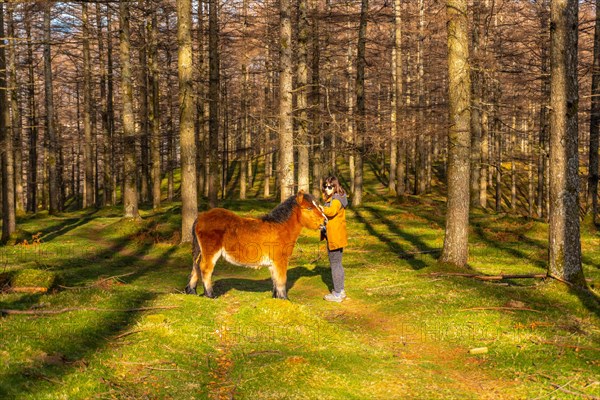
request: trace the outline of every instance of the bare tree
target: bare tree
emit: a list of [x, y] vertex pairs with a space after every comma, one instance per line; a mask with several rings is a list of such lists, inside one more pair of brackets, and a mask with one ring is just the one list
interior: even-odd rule
[[91, 207], [94, 203], [94, 171], [92, 154], [93, 150], [93, 127], [91, 119], [92, 109], [91, 67], [90, 52], [90, 33], [88, 9], [88, 5], [84, 2], [81, 6], [82, 10], [83, 48], [83, 87], [84, 105], [83, 114], [84, 136], [84, 182], [84, 186], [83, 207]]
[[307, 192], [309, 191], [309, 148], [308, 125], [308, 115], [307, 111], [308, 105], [308, 47], [307, 49], [309, 32], [308, 32], [307, 7], [307, 0], [297, 0], [297, 26], [298, 32], [297, 36], [298, 40], [297, 65], [297, 106], [299, 113], [297, 120], [298, 134], [296, 139], [298, 144], [298, 189]]
[[356, 92], [356, 124], [357, 130], [355, 144], [355, 163], [354, 192], [352, 198], [352, 206], [359, 206], [362, 204], [363, 184], [363, 158], [365, 154], [366, 117], [365, 100], [365, 82], [366, 50], [367, 19], [368, 9], [368, 0], [361, 0], [361, 8], [358, 39], [357, 54], [357, 65], [356, 84], [355, 88]]
[[595, 224], [598, 213], [598, 197], [599, 165], [598, 156], [600, 136], [600, 5], [596, 0], [596, 17], [594, 35], [593, 64], [592, 75], [591, 98], [590, 128], [589, 149], [588, 180], [587, 202], [588, 212], [591, 216], [591, 222]]
[[192, 62], [193, 58], [191, 30], [192, 26], [191, 15], [191, 0], [177, 0], [178, 34], [177, 33], [178, 43], [179, 98], [180, 110], [180, 136], [182, 180], [181, 185], [182, 211], [182, 232], [181, 243], [192, 242], [192, 226], [198, 214], [197, 203], [196, 168], [196, 148], [194, 118], [193, 79], [193, 73]]
[[550, 120], [550, 172], [549, 259], [548, 270], [550, 274], [580, 286], [586, 285], [582, 269], [580, 235], [578, 192], [578, 108], [579, 103], [577, 70], [578, 28], [578, 0], [551, 0], [551, 90], [550, 103], [551, 107]]
[[280, 193], [280, 197], [282, 201], [288, 198], [294, 191], [294, 166], [292, 108], [292, 43], [291, 10], [290, 0], [280, 0], [280, 38], [279, 36], [280, 53], [279, 123], [279, 156], [278, 162]]
[[149, 84], [149, 103], [148, 116], [150, 127], [150, 150], [151, 170], [152, 192], [152, 199], [153, 209], [159, 209], [161, 201], [161, 169], [160, 146], [161, 142], [160, 123], [159, 75], [158, 51], [157, 49], [158, 21], [157, 12], [152, 12], [151, 21], [147, 24], [148, 48]]
[[35, 92], [35, 87], [33, 49], [33, 44], [31, 38], [31, 24], [30, 19], [25, 18], [25, 27], [27, 42], [27, 87], [28, 109], [29, 118], [28, 119], [28, 138], [29, 152], [28, 156], [29, 166], [27, 176], [27, 211], [37, 213], [37, 204], [38, 200], [37, 193], [37, 175], [38, 159], [37, 154], [38, 132], [37, 106]]
[[[1, 160], [2, 178], [2, 242], [7, 241], [16, 229], [15, 206], [14, 167], [13, 144], [13, 133], [11, 128], [10, 111], [7, 95], [6, 60], [5, 47], [1, 45], [0, 50], [0, 142], [2, 146]], [[0, 37], [4, 38], [4, 5], [0, 3]]]
[[49, 194], [49, 210], [50, 214], [55, 214], [61, 211], [59, 183], [58, 152], [58, 143], [57, 132], [55, 126], [55, 117], [53, 93], [53, 79], [51, 55], [51, 15], [52, 3], [48, 2], [44, 8], [44, 75], [46, 100], [45, 104], [46, 108], [46, 125], [47, 147], [47, 154]]
[[404, 196], [406, 191], [405, 179], [406, 177], [406, 135], [404, 134], [402, 109], [403, 97], [403, 73], [402, 33], [401, 0], [395, 0], [394, 5], [394, 39], [395, 61], [395, 79], [394, 83], [395, 103], [395, 120], [397, 140], [396, 150], [397, 152], [395, 163], [396, 170], [394, 176], [396, 182], [394, 186], [395, 191], [398, 196]]
[[21, 113], [19, 101], [19, 86], [17, 71], [17, 56], [16, 52], [17, 40], [15, 34], [14, 5], [9, 5], [7, 9], [8, 25], [8, 35], [10, 39], [8, 50], [8, 74], [10, 97], [10, 106], [12, 118], [11, 122], [12, 132], [14, 143], [14, 166], [15, 206], [16, 215], [20, 215], [25, 212], [23, 179], [23, 163], [22, 132]]
[[137, 173], [136, 162], [136, 145], [135, 128], [133, 108], [133, 95], [130, 48], [130, 26], [129, 21], [130, 17], [129, 6], [129, 2], [120, 2], [120, 49], [121, 71], [122, 101], [123, 108], [122, 113], [124, 152], [124, 190], [123, 194], [124, 218], [139, 218], [138, 205], [138, 194], [136, 180]]
[[469, 47], [467, 5], [467, 0], [447, 0], [446, 4], [448, 19], [448, 65], [449, 87], [449, 107], [450, 125], [448, 131], [448, 192], [445, 237], [441, 261], [460, 266], [465, 266], [468, 256], [469, 197], [470, 181], [470, 148], [471, 134], [470, 123], [471, 119], [470, 110], [471, 87], [469, 61]]
[[216, 207], [218, 190], [219, 174], [218, 146], [219, 138], [219, 109], [220, 101], [219, 88], [220, 84], [219, 67], [219, 38], [218, 15], [218, 0], [209, 0], [209, 147], [211, 151], [209, 154], [209, 189], [208, 198], [210, 207]]

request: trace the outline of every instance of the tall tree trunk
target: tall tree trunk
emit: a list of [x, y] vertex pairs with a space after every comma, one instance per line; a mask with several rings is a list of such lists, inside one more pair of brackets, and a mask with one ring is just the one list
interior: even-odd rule
[[110, 187], [110, 204], [115, 205], [117, 201], [117, 175], [119, 170], [116, 165], [117, 161], [115, 153], [115, 143], [116, 141], [115, 130], [114, 93], [113, 41], [111, 40], [112, 36], [112, 20], [111, 7], [107, 7], [106, 20], [107, 18], [107, 114], [109, 137], [110, 140], [108, 149], [110, 156], [106, 158], [110, 161], [105, 163], [104, 168], [105, 172], [110, 178], [109, 189]]
[[196, 177], [196, 148], [194, 118], [193, 79], [193, 67], [192, 62], [193, 58], [191, 28], [192, 30], [191, 11], [191, 0], [177, 0], [178, 32], [177, 36], [178, 42], [179, 97], [180, 111], [180, 134], [181, 168], [182, 228], [181, 243], [192, 242], [192, 226], [198, 214]]
[[211, 150], [209, 164], [209, 193], [208, 198], [210, 207], [216, 207], [217, 203], [219, 175], [218, 142], [219, 144], [219, 107], [220, 103], [219, 94], [220, 79], [219, 72], [219, 38], [218, 15], [218, 0], [209, 0], [209, 147]]
[[517, 155], [516, 144], [516, 128], [517, 130], [516, 121], [516, 115], [513, 115], [511, 128], [510, 139], [511, 170], [511, 210], [514, 215], [517, 210], [516, 204], [517, 202], [517, 172], [516, 159]]
[[551, 0], [551, 90], [550, 103], [551, 107], [550, 120], [550, 172], [549, 261], [548, 270], [550, 274], [582, 287], [586, 285], [582, 268], [581, 255], [578, 192], [578, 101], [577, 56], [578, 42], [578, 0]]
[[363, 184], [363, 158], [365, 155], [366, 115], [365, 104], [365, 82], [366, 50], [367, 19], [368, 9], [368, 0], [361, 0], [361, 9], [358, 38], [357, 55], [356, 96], [356, 103], [357, 107], [356, 118], [356, 124], [357, 130], [355, 144], [355, 166], [354, 191], [352, 201], [352, 206], [359, 206], [362, 204]]
[[596, 18], [594, 36], [594, 47], [592, 76], [591, 99], [590, 127], [589, 150], [588, 179], [587, 204], [587, 211], [591, 216], [591, 221], [595, 224], [598, 214], [598, 193], [599, 171], [599, 154], [600, 128], [600, 3], [596, 0]]
[[[481, 117], [481, 143], [480, 154], [481, 162], [479, 172], [479, 204], [481, 208], [486, 209], [488, 200], [487, 198], [489, 167], [489, 152], [490, 144], [489, 121], [489, 107], [482, 102]], [[482, 92], [484, 92], [483, 87], [482, 88]]]
[[[109, 104], [108, 93], [108, 77], [104, 46], [103, 27], [103, 14], [101, 4], [96, 4], [96, 21], [98, 41], [98, 52], [100, 75], [101, 122], [102, 136], [103, 134], [102, 147], [103, 170], [102, 179], [102, 192], [101, 205], [107, 205], [112, 204], [112, 167], [111, 150], [112, 142], [111, 121], [109, 117], [108, 102]], [[107, 16], [107, 28], [110, 33], [110, 16]], [[111, 41], [110, 34], [107, 36], [107, 42]]]
[[37, 108], [35, 92], [35, 83], [33, 51], [33, 43], [31, 39], [31, 22], [26, 17], [25, 22], [25, 26], [27, 42], [27, 57], [28, 79], [27, 91], [29, 114], [28, 122], [29, 130], [28, 134], [29, 150], [28, 161], [29, 165], [27, 177], [27, 211], [37, 214], [37, 182], [38, 160], [37, 153], [38, 131]]
[[476, 208], [481, 206], [479, 193], [480, 187], [480, 169], [482, 168], [481, 155], [482, 131], [482, 120], [481, 116], [482, 100], [482, 77], [480, 59], [481, 37], [481, 4], [474, 4], [473, 9], [472, 50], [472, 65], [475, 67], [471, 69], [472, 93], [471, 122], [472, 137], [471, 138], [471, 178], [470, 191], [471, 207]]
[[539, 146], [538, 169], [538, 194], [537, 205], [538, 217], [542, 218], [547, 216], [548, 202], [548, 171], [549, 139], [549, 115], [548, 104], [550, 97], [550, 71], [547, 36], [550, 26], [548, 11], [549, 0], [541, 0], [540, 5], [541, 9], [539, 10], [542, 35], [540, 44], [541, 72], [541, 93], [540, 116]]
[[[5, 243], [16, 230], [15, 203], [14, 170], [13, 137], [13, 133], [11, 127], [10, 111], [7, 93], [6, 66], [6, 61], [5, 46], [0, 46], [0, 134], [2, 170], [2, 232], [1, 241]], [[4, 5], [0, 3], [0, 37], [5, 38], [4, 25]]]
[[395, 79], [394, 84], [395, 102], [395, 106], [397, 145], [396, 167], [395, 176], [396, 183], [395, 188], [397, 196], [404, 196], [406, 193], [406, 187], [405, 183], [406, 177], [406, 136], [404, 133], [403, 124], [402, 105], [404, 96], [403, 91], [402, 37], [401, 0], [395, 0], [394, 5], [394, 39], [395, 61]]
[[[239, 196], [241, 200], [246, 199], [247, 193], [247, 187], [249, 171], [249, 157], [250, 135], [250, 128], [248, 122], [249, 91], [248, 70], [248, 55], [246, 52], [243, 56], [243, 60], [241, 68], [242, 78], [241, 109], [240, 126], [241, 124], [242, 155], [242, 159], [240, 165], [240, 189]], [[247, 45], [248, 37], [247, 27], [248, 23], [247, 12], [248, 14], [248, 0], [243, 0], [242, 19], [243, 17], [242, 28], [244, 45]]]
[[448, 132], [448, 195], [445, 236], [441, 259], [444, 262], [459, 266], [465, 266], [468, 256], [468, 245], [470, 170], [470, 142], [471, 138], [470, 123], [470, 104], [471, 87], [469, 65], [469, 48], [467, 6], [467, 0], [447, 0], [448, 30], [448, 62], [449, 84], [449, 110], [450, 126]]
[[160, 110], [159, 87], [159, 72], [157, 43], [158, 27], [157, 12], [152, 12], [151, 22], [147, 26], [148, 45], [149, 89], [149, 115], [148, 113], [151, 134], [150, 139], [151, 182], [152, 186], [152, 201], [153, 209], [156, 210], [160, 207], [161, 199], [161, 165], [160, 146], [161, 142], [160, 125]]
[[[527, 120], [525, 120], [523, 129], [528, 139], [527, 145], [528, 175], [528, 217], [533, 219], [534, 215], [535, 200], [534, 183], [534, 176], [535, 154], [533, 150], [534, 146], [534, 136], [533, 134], [534, 130], [530, 128]], [[535, 110], [533, 106], [530, 109], [530, 115], [535, 115]]]
[[291, 9], [290, 0], [280, 0], [280, 34], [279, 38], [280, 52], [280, 62], [279, 113], [279, 151], [278, 168], [280, 195], [281, 202], [294, 193], [294, 163], [293, 140], [292, 105], [292, 40], [291, 17]]
[[424, 0], [418, 0], [419, 13], [418, 28], [417, 53], [417, 102], [418, 112], [417, 114], [418, 122], [416, 126], [417, 131], [422, 133], [420, 139], [415, 142], [416, 147], [415, 174], [415, 194], [419, 195], [425, 193], [426, 189], [426, 174], [427, 146], [428, 136], [424, 128], [425, 123], [424, 118], [425, 99], [424, 92], [424, 81], [423, 50], [425, 37], [424, 30]]
[[55, 117], [53, 95], [53, 82], [51, 58], [51, 13], [52, 3], [47, 3], [44, 10], [44, 70], [46, 103], [46, 120], [48, 159], [47, 158], [48, 170], [49, 202], [49, 210], [50, 214], [55, 214], [61, 211], [60, 198], [60, 189], [58, 185], [59, 180], [58, 157], [58, 140], [55, 125]]
[[319, 0], [313, 0], [312, 5], [312, 10], [311, 43], [312, 47], [311, 70], [311, 86], [310, 97], [311, 107], [309, 128], [310, 132], [311, 143], [313, 151], [312, 186], [312, 193], [315, 197], [319, 198], [321, 194], [322, 170], [322, 153], [321, 138], [322, 134], [321, 127], [321, 113], [320, 70], [320, 56], [321, 52], [320, 43], [320, 29], [319, 20], [320, 4]]
[[124, 218], [139, 218], [138, 205], [138, 195], [136, 181], [137, 172], [136, 157], [136, 146], [135, 128], [133, 108], [133, 96], [132, 79], [130, 55], [130, 30], [129, 23], [130, 15], [128, 2], [120, 2], [120, 48], [121, 70], [122, 99], [123, 107], [122, 113], [124, 152], [124, 167], [123, 171], [124, 185], [123, 195], [124, 213]]
[[[396, 107], [396, 96], [395, 89], [392, 89], [390, 95], [391, 104], [390, 121], [390, 145], [389, 152], [390, 156], [389, 167], [388, 194], [396, 196], [396, 179], [397, 157], [397, 144], [398, 146], [396, 120], [397, 116]], [[392, 83], [395, 83], [397, 78], [396, 67], [396, 49], [394, 45], [392, 49], [391, 64], [392, 69], [391, 73]]]
[[25, 208], [23, 184], [23, 160], [21, 111], [19, 103], [19, 91], [16, 89], [20, 86], [17, 77], [17, 61], [16, 48], [15, 25], [13, 10], [15, 5], [9, 5], [7, 9], [9, 46], [8, 47], [8, 86], [10, 89], [10, 106], [12, 118], [11, 126], [14, 143], [14, 175], [15, 197], [15, 209], [16, 215], [21, 215], [25, 213]]
[[307, 0], [297, 0], [297, 8], [298, 49], [297, 76], [297, 108], [299, 111], [299, 116], [297, 124], [298, 130], [298, 134], [296, 139], [298, 144], [298, 189], [309, 193], [309, 149], [308, 122], [308, 47], [307, 49], [309, 32], [308, 33], [307, 6]]
[[88, 10], [88, 6], [85, 2], [81, 4], [82, 10], [83, 49], [83, 73], [84, 77], [83, 82], [84, 107], [83, 114], [84, 136], [84, 183], [83, 207], [91, 207], [94, 203], [94, 182], [92, 149], [93, 143], [93, 127], [91, 122], [92, 106], [91, 68], [90, 53], [90, 35]]
[[198, 27], [197, 30], [198, 56], [198, 75], [197, 79], [198, 83], [196, 102], [197, 158], [197, 192], [199, 197], [207, 194], [206, 186], [207, 182], [207, 169], [206, 160], [208, 156], [208, 151], [207, 140], [208, 136], [206, 126], [207, 118], [205, 118], [205, 110], [207, 110], [208, 103], [205, 98], [207, 94], [205, 82], [207, 79], [207, 58], [205, 52], [205, 17], [204, 2], [199, 0], [197, 10]]
[[[148, 203], [150, 196], [151, 181], [150, 174], [150, 139], [149, 106], [149, 80], [147, 55], [148, 49], [146, 24], [148, 24], [148, 16], [146, 11], [142, 11], [140, 26], [138, 37], [139, 43], [138, 55], [139, 59], [138, 76], [138, 101], [140, 126], [141, 132], [139, 132], [141, 150], [139, 164], [141, 170], [141, 174], [139, 182], [139, 195], [141, 203]], [[149, 8], [147, 0], [139, 0], [138, 5], [140, 10], [145, 10]]]

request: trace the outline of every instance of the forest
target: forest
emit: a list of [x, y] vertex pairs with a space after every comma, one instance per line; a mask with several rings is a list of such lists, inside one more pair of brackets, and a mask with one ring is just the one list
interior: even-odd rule
[[[89, 0], [81, 1], [5, 1], [0, 4], [0, 132], [1, 150], [0, 331], [8, 340], [0, 344], [0, 398], [169, 398], [182, 395], [200, 398], [600, 398], [600, 291], [600, 218], [598, 206], [600, 119], [600, 9], [594, 0]], [[343, 252], [349, 298], [337, 308], [322, 304], [320, 290], [333, 289], [326, 247], [315, 232], [302, 231], [286, 275], [291, 302], [261, 299], [270, 289], [269, 272], [239, 268], [219, 260], [214, 276], [216, 300], [182, 295], [192, 262], [193, 225], [198, 212], [221, 207], [256, 218], [302, 190], [321, 200], [327, 176], [336, 176], [348, 195], [348, 248]]]

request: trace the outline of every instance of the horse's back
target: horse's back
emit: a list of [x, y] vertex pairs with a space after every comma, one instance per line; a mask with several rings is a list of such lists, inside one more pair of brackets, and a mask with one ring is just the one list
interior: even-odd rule
[[205, 231], [224, 230], [224, 231], [244, 225], [254, 225], [260, 223], [258, 219], [242, 217], [231, 211], [223, 208], [212, 208], [214, 209], [199, 213], [196, 222], [196, 231], [199, 232]]

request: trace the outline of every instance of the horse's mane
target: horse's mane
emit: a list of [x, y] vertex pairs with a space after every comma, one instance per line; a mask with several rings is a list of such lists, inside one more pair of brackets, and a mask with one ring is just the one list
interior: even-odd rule
[[[268, 213], [260, 218], [262, 221], [267, 222], [282, 223], [287, 221], [291, 216], [293, 211], [298, 205], [296, 199], [296, 195], [293, 195], [281, 203]], [[304, 192], [304, 199], [312, 203], [316, 199], [310, 194]]]

